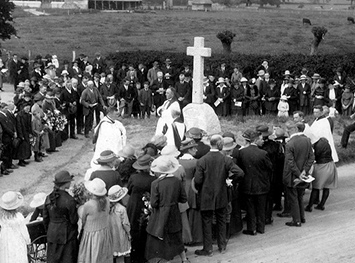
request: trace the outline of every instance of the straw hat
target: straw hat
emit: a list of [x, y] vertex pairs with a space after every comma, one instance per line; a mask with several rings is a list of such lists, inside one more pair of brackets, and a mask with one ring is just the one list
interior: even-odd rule
[[30, 207], [35, 208], [40, 206], [44, 204], [46, 199], [47, 195], [46, 193], [37, 193], [33, 198], [30, 204]]
[[106, 150], [100, 153], [100, 157], [95, 161], [99, 164], [105, 164], [110, 163], [118, 158], [117, 157], [113, 152], [113, 151], [110, 150]]
[[312, 79], [319, 79], [321, 77], [318, 73], [314, 73], [312, 77]]
[[285, 76], [290, 75], [291, 75], [290, 71], [288, 70], [286, 70], [284, 74]]
[[216, 83], [216, 84], [225, 83], [225, 79], [223, 77], [219, 77], [217, 82]]
[[151, 171], [164, 174], [169, 174], [173, 173], [178, 170], [179, 166], [179, 163], [177, 159], [171, 156], [160, 156], [152, 162], [151, 167]]
[[245, 140], [250, 142], [254, 140], [258, 137], [259, 137], [259, 133], [251, 129], [247, 129], [242, 135], [242, 136]]
[[305, 75], [301, 75], [300, 78], [300, 80], [307, 80], [307, 76]]
[[265, 71], [263, 70], [259, 70], [257, 76], [264, 76], [265, 75]]
[[73, 177], [75, 177], [68, 172], [69, 171], [64, 170], [62, 171], [61, 171], [56, 174], [55, 175], [55, 180], [53, 182], [56, 184], [62, 184], [73, 181], [74, 180]]
[[4, 194], [3, 195], [0, 200], [0, 207], [6, 210], [14, 210], [21, 206], [23, 204], [24, 198], [20, 192], [9, 191]]
[[158, 147], [159, 148], [163, 148], [167, 143], [167, 137], [165, 135], [161, 134], [157, 134], [152, 137], [151, 142], [152, 143]]
[[106, 186], [105, 182], [102, 179], [96, 178], [91, 181], [86, 181], [84, 184], [86, 189], [91, 193], [97, 196], [103, 196], [107, 193]]
[[161, 155], [167, 156], [171, 156], [176, 157], [180, 155], [180, 151], [178, 151], [175, 145], [166, 145], [161, 151]]
[[145, 154], [137, 159], [137, 161], [133, 163], [132, 167], [137, 170], [144, 170], [149, 169], [151, 164], [154, 159], [151, 155], [147, 154]]
[[222, 150], [226, 151], [234, 149], [237, 145], [238, 144], [234, 142], [233, 138], [229, 137], [224, 137], [223, 140], [223, 148]]
[[121, 157], [127, 158], [133, 156], [135, 154], [135, 150], [132, 146], [128, 145], [124, 146], [122, 150], [118, 152], [118, 156]]
[[242, 77], [240, 81], [241, 82], [248, 82], [248, 80], [244, 77]]
[[128, 193], [128, 189], [126, 187], [122, 187], [118, 185], [115, 185], [111, 187], [108, 192], [108, 198], [110, 202], [117, 202], [123, 198]]
[[181, 151], [195, 147], [199, 146], [198, 145], [192, 138], [187, 138], [183, 141], [181, 141], [180, 151]]

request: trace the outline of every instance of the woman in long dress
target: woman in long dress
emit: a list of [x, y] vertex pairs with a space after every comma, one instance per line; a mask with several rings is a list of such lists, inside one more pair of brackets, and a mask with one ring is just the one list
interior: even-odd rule
[[331, 189], [337, 188], [338, 182], [338, 175], [336, 166], [332, 158], [332, 153], [331, 148], [326, 138], [321, 138], [313, 143], [315, 157], [315, 161], [313, 173], [313, 177], [316, 179], [312, 183], [312, 190], [308, 206], [306, 206], [305, 211], [311, 212], [315, 201], [319, 196], [320, 190], [323, 190], [321, 201], [314, 209], [323, 210], [325, 209], [325, 204], [329, 196], [330, 190]]
[[181, 181], [172, 174], [179, 168], [179, 163], [174, 157], [168, 156], [160, 156], [151, 164], [151, 171], [153, 171], [158, 178], [151, 184], [151, 206], [153, 210], [148, 222], [147, 231], [148, 235], [146, 245], [145, 255], [147, 260], [158, 258], [164, 259], [170, 262], [176, 255], [180, 255], [182, 262], [189, 262], [184, 251], [184, 246], [182, 238], [182, 223], [178, 203], [183, 203], [187, 201], [186, 194]]
[[0, 200], [0, 263], [28, 263], [27, 252], [27, 244], [31, 243], [28, 231], [25, 223], [25, 219], [21, 213], [17, 212], [17, 208], [21, 206], [24, 199], [21, 193], [17, 192], [9, 191], [4, 194]]
[[84, 182], [86, 189], [92, 194], [92, 198], [84, 204], [82, 212], [82, 226], [83, 224], [79, 249], [78, 263], [113, 263], [112, 237], [109, 226], [109, 214], [110, 206], [108, 198], [105, 196], [107, 192], [105, 182], [97, 177], [91, 181]]

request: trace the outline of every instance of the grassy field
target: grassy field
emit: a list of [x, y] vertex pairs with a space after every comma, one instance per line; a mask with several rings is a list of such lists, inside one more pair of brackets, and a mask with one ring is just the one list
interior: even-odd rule
[[155, 11], [151, 13], [103, 13], [97, 12], [68, 15], [66, 11], [62, 10], [49, 16], [36, 17], [18, 9], [14, 14], [15, 23], [20, 39], [14, 38], [2, 43], [3, 47], [19, 54], [27, 54], [30, 49], [33, 55], [57, 54], [61, 59], [71, 59], [73, 49], [78, 53], [86, 53], [92, 58], [95, 52], [100, 51], [105, 55], [111, 52], [138, 50], [158, 50], [176, 52], [186, 52], [186, 47], [192, 45], [194, 36], [204, 36], [206, 46], [211, 47], [213, 53], [222, 53], [222, 45], [215, 35], [222, 30], [230, 30], [237, 34], [231, 47], [234, 52], [249, 54], [253, 53], [264, 54], [296, 53], [309, 54], [310, 44], [313, 37], [310, 26], [303, 26], [301, 22], [303, 17], [310, 18], [313, 26], [325, 26], [329, 31], [320, 46], [319, 53], [346, 53], [354, 51], [354, 41], [355, 25], [349, 25], [346, 20], [348, 16], [354, 16], [354, 11], [332, 11], [285, 9], [266, 9], [262, 10], [241, 8], [232, 11], [204, 12], [182, 11]]

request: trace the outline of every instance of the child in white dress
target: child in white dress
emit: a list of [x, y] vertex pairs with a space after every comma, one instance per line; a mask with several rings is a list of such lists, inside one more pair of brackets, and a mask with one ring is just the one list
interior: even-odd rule
[[287, 101], [287, 97], [286, 95], [282, 95], [278, 104], [278, 108], [277, 106], [278, 112], [278, 117], [288, 117], [289, 105]]
[[129, 220], [127, 214], [126, 209], [120, 201], [127, 193], [128, 189], [124, 187], [123, 188], [118, 185], [114, 185], [109, 189], [108, 193], [108, 197], [110, 201], [111, 205], [110, 212], [110, 225], [111, 231], [113, 238], [113, 255], [115, 260], [119, 257], [124, 257], [124, 262], [130, 262], [131, 243], [130, 226]]

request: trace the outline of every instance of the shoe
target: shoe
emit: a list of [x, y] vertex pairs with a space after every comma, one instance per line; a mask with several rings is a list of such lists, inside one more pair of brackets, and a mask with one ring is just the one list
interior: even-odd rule
[[266, 233], [265, 232], [264, 230], [257, 230], [257, 233], [262, 234]]
[[41, 151], [38, 155], [41, 157], [48, 157], [48, 155], [42, 152]]
[[18, 165], [24, 167], [27, 165], [21, 162], [19, 162]]
[[7, 173], [12, 173], [14, 171], [11, 169], [6, 169], [5, 171], [9, 172]]
[[273, 218], [269, 218], [265, 220], [265, 225], [271, 225], [273, 222]]
[[36, 158], [35, 157], [35, 162], [42, 162], [44, 160], [40, 157]]
[[196, 250], [195, 253], [196, 255], [201, 256], [209, 256], [209, 257], [213, 256], [213, 254], [212, 250], [208, 251], [202, 249], [200, 250]]
[[10, 168], [13, 169], [18, 169], [20, 167], [18, 165], [12, 164]]
[[301, 223], [306, 223], [306, 219], [304, 218], [302, 218], [301, 221]]
[[290, 213], [277, 213], [277, 216], [283, 218], [290, 218], [291, 217]]
[[307, 205], [304, 210], [308, 212], [312, 212], [312, 207], [311, 207]]
[[315, 209], [323, 211], [325, 210], [325, 207], [324, 206], [316, 205], [318, 206], [314, 207]]
[[226, 252], [226, 247], [222, 247], [224, 248], [220, 247], [218, 250], [221, 254], [225, 254]]
[[282, 205], [276, 205], [273, 207], [273, 211], [282, 211], [283, 208]]
[[26, 165], [30, 164], [30, 163], [26, 161], [22, 161], [22, 163]]
[[291, 222], [287, 222], [284, 224], [291, 227], [295, 226], [296, 227], [301, 227], [301, 222], [296, 222], [292, 221]]
[[252, 235], [253, 236], [257, 235], [256, 231], [254, 230], [255, 231], [249, 230], [243, 230], [242, 233], [246, 235]]
[[9, 175], [10, 173], [6, 170], [2, 172], [2, 175]]
[[71, 139], [78, 139], [78, 137], [76, 136], [70, 136]]

